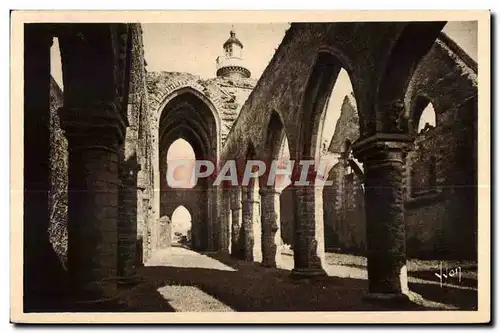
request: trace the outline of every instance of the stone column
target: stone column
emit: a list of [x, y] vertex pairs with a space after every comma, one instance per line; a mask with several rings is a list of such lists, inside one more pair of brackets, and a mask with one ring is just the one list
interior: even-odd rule
[[219, 250], [223, 241], [221, 238], [221, 236], [218, 223], [213, 224], [212, 215], [213, 207], [217, 205], [217, 193], [210, 185], [206, 184], [206, 187], [202, 190], [204, 194], [204, 212], [202, 215], [205, 221], [204, 227], [206, 240], [205, 241], [205, 251], [210, 252], [215, 252]]
[[256, 233], [260, 234], [260, 230], [254, 229], [259, 226], [259, 224], [257, 219], [259, 215], [260, 205], [258, 198], [253, 180], [251, 180], [250, 185], [242, 187], [242, 213], [243, 243], [244, 250], [243, 252], [244, 260], [251, 261], [257, 260], [261, 256], [259, 240], [256, 240]]
[[36, 294], [50, 294], [51, 285], [55, 287], [61, 283], [55, 283], [51, 275], [55, 273], [59, 262], [50, 244], [48, 231], [50, 218], [49, 209], [50, 169], [49, 159], [50, 153], [50, 48], [52, 44], [52, 36], [47, 33], [41, 24], [24, 24], [24, 169], [24, 202], [24, 288], [25, 306], [29, 307], [31, 299], [36, 297]]
[[310, 180], [311, 184], [306, 186], [296, 186], [294, 190], [296, 206], [296, 210], [294, 240], [294, 267], [292, 271], [292, 275], [307, 277], [327, 275], [323, 268], [324, 254], [324, 241], [322, 203], [322, 187], [315, 186], [314, 181]]
[[221, 212], [220, 226], [219, 239], [220, 244], [219, 251], [229, 253], [230, 247], [230, 232], [232, 224], [231, 198], [230, 192], [231, 190], [227, 188], [222, 189]]
[[276, 267], [281, 255], [280, 251], [281, 239], [279, 229], [280, 231], [280, 193], [276, 190], [274, 186], [262, 187], [259, 192], [261, 196], [261, 212], [262, 234], [262, 265], [269, 267]]
[[367, 228], [366, 236], [367, 240], [368, 273], [370, 297], [381, 298], [405, 298], [408, 290], [407, 281], [405, 239], [404, 202], [403, 186], [404, 164], [408, 145], [410, 138], [404, 135], [390, 134], [376, 134], [376, 135], [355, 143], [353, 149], [355, 156], [363, 162], [365, 174], [365, 209]]
[[231, 211], [232, 215], [231, 224], [231, 256], [240, 259], [244, 258], [243, 252], [242, 235], [242, 189], [238, 186], [232, 189], [233, 196], [231, 202]]
[[118, 147], [123, 138], [125, 127], [122, 119], [114, 103], [106, 103], [102, 102], [80, 108], [61, 108], [61, 118], [68, 140], [68, 239], [68, 263], [69, 281], [72, 293], [79, 305], [83, 306], [106, 301], [116, 296], [117, 279], [117, 233], [119, 184], [118, 163]]

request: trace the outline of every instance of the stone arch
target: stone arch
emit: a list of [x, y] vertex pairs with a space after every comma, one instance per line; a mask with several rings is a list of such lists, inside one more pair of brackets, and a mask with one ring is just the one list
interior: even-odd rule
[[[172, 213], [171, 219], [171, 223], [172, 227], [171, 232], [172, 241], [175, 241], [183, 245], [188, 245], [191, 237], [192, 217], [191, 213], [188, 208], [183, 205], [179, 205]], [[180, 213], [185, 213], [188, 224], [180, 225], [176, 225], [176, 218]], [[176, 235], [176, 232], [178, 232], [182, 235]], [[185, 240], [181, 237], [185, 235]]]
[[[309, 169], [309, 186], [298, 187], [293, 191], [296, 203], [294, 251], [295, 266], [293, 273], [300, 275], [324, 275], [325, 273], [322, 267], [324, 259], [323, 185], [316, 183], [316, 173], [319, 167], [321, 136], [328, 106], [328, 102], [341, 70], [345, 70], [352, 84], [354, 98], [357, 99], [356, 88], [350, 67], [344, 65], [343, 61], [336, 56], [336, 52], [324, 48], [317, 54], [308, 78], [305, 92], [301, 104], [301, 111], [302, 119], [300, 133], [300, 146], [299, 157], [314, 161], [314, 170]], [[363, 117], [360, 115], [359, 126], [363, 125]]]
[[[191, 177], [191, 173], [195, 163], [196, 155], [192, 145], [190, 144], [188, 140], [185, 140], [183, 135], [179, 135], [181, 136], [170, 144], [166, 154], [167, 168], [169, 167], [169, 162], [175, 161], [175, 157], [179, 155], [179, 151], [174, 151], [174, 148], [180, 149], [181, 145], [186, 147], [181, 148], [186, 149], [182, 151], [182, 157], [185, 157], [191, 160], [191, 165], [181, 165], [185, 168], [188, 167], [189, 174], [183, 172], [184, 179], [175, 179], [178, 181], [184, 181], [184, 184], [178, 184], [180, 185], [173, 184], [167, 184], [168, 187], [173, 188], [191, 188], [197, 185], [190, 182], [188, 183], [187, 176]], [[162, 177], [166, 177], [163, 174]], [[168, 178], [166, 182], [168, 183]], [[167, 172], [168, 175], [168, 169]]]
[[220, 145], [219, 131], [220, 121], [217, 111], [211, 101], [203, 94], [194, 87], [184, 87], [175, 90], [164, 97], [157, 111], [158, 145], [160, 164], [158, 169], [161, 176], [159, 181], [160, 189], [160, 215], [165, 215], [171, 205], [186, 205], [190, 202], [194, 204], [190, 210], [193, 217], [193, 229], [192, 236], [194, 249], [204, 250], [212, 246], [213, 240], [212, 228], [213, 220], [210, 210], [210, 202], [216, 202], [215, 193], [209, 189], [212, 183], [212, 178], [206, 178], [199, 180], [193, 188], [188, 189], [170, 188], [165, 180], [166, 171], [166, 153], [171, 144], [179, 138], [185, 139], [193, 148], [197, 160], [209, 160], [216, 164], [219, 157]]
[[203, 93], [203, 87], [190, 82], [189, 85], [185, 85], [181, 84], [180, 86], [173, 85], [156, 99], [160, 101], [157, 108], [157, 120], [159, 124], [163, 112], [168, 104], [175, 98], [187, 94], [191, 94], [201, 101], [207, 106], [211, 113], [215, 122], [216, 152], [215, 157], [215, 161], [218, 161], [221, 147], [220, 135], [221, 127], [221, 122], [219, 112], [220, 107], [217, 107], [211, 99]]
[[[328, 105], [328, 101], [335, 85], [339, 74], [342, 69], [346, 71], [352, 86], [354, 98], [357, 103], [357, 88], [353, 79], [350, 67], [345, 66], [343, 62], [336, 56], [338, 52], [334, 52], [329, 48], [321, 48], [314, 62], [307, 81], [306, 89], [301, 103], [302, 115], [300, 146], [299, 156], [303, 158], [314, 159], [319, 158], [321, 135]], [[359, 112], [359, 125], [363, 124], [361, 112]]]
[[376, 132], [409, 134], [409, 125], [404, 106], [404, 101], [406, 92], [415, 69], [420, 61], [430, 49], [439, 35], [446, 22], [412, 22], [407, 25], [393, 44], [388, 58], [386, 62], [384, 73], [381, 77], [378, 84], [377, 95], [377, 101], [375, 106], [376, 122]]
[[279, 112], [273, 109], [269, 114], [269, 119], [266, 124], [265, 133], [263, 136], [264, 140], [261, 141], [261, 146], [257, 155], [266, 164], [266, 172], [259, 179], [259, 186], [267, 186], [267, 182], [270, 170], [273, 160], [276, 160], [280, 152], [280, 150], [284, 140], [287, 136], [283, 120]]
[[413, 106], [410, 112], [410, 120], [409, 129], [411, 134], [417, 134], [424, 128], [426, 124], [421, 122], [423, 119], [430, 120], [429, 125], [433, 127], [437, 127], [437, 117], [436, 112], [434, 108], [434, 104], [432, 102], [426, 95], [420, 94], [414, 100]]
[[286, 134], [286, 132], [282, 116], [279, 112], [273, 109], [269, 114], [269, 119], [267, 123], [265, 146], [264, 148], [266, 157], [271, 158], [276, 158], [283, 138]]

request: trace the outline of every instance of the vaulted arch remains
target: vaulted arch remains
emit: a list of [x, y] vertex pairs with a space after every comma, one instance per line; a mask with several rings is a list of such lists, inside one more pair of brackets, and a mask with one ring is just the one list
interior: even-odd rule
[[[209, 161], [216, 165], [218, 158], [220, 141], [219, 136], [219, 130], [220, 122], [218, 114], [212, 102], [197, 90], [189, 87], [183, 87], [165, 96], [158, 111], [158, 140], [160, 203], [160, 219], [165, 216], [171, 219], [172, 207], [182, 205], [190, 208], [192, 218], [191, 245], [197, 249], [207, 249], [214, 246], [213, 224], [212, 224], [215, 213], [212, 208], [216, 202], [215, 193], [211, 190], [213, 178], [208, 177], [195, 180], [192, 176], [196, 166], [196, 161], [204, 160]], [[183, 184], [179, 184], [174, 177], [175, 186], [170, 186], [167, 176], [176, 175], [183, 178]], [[168, 158], [173, 149], [178, 149], [177, 160]]]

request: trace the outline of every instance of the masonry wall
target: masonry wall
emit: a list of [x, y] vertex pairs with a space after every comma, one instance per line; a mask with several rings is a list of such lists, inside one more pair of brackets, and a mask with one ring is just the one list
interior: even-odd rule
[[[408, 252], [410, 256], [453, 258], [475, 258], [477, 254], [477, 122], [477, 64], [471, 59], [451, 40], [447, 36], [442, 35], [419, 65], [413, 77], [408, 90], [406, 103], [410, 118], [414, 120], [413, 131], [418, 125], [417, 120], [419, 111], [417, 101], [426, 98], [433, 105], [436, 115], [436, 127], [425, 130], [417, 134], [412, 152], [407, 156], [407, 199], [406, 212]], [[415, 191], [420, 186], [421, 191]]]
[[63, 105], [63, 95], [62, 91], [54, 79], [51, 76], [50, 87], [50, 140], [51, 144], [50, 149], [50, 165], [51, 171], [50, 175], [51, 181], [51, 187], [49, 195], [50, 214], [49, 237], [51, 243], [60, 261], [61, 266], [66, 268], [67, 262], [68, 238], [68, 232], [67, 228], [68, 216], [67, 210], [68, 206], [68, 194], [67, 190], [68, 182], [68, 160], [68, 145], [67, 140], [61, 127], [58, 111]]
[[136, 241], [136, 264], [140, 264], [150, 256], [154, 233], [152, 229], [156, 220], [156, 216], [153, 203], [155, 196], [153, 180], [153, 142], [150, 129], [152, 120], [151, 113], [148, 107], [148, 98], [146, 86], [146, 72], [143, 47], [142, 30], [140, 24], [133, 24], [131, 28], [132, 32], [131, 65], [128, 106], [127, 110], [129, 125], [126, 133], [124, 162], [127, 166], [126, 171], [135, 174], [130, 190], [135, 193], [133, 202], [126, 203], [135, 206], [135, 216], [130, 216], [130, 222], [137, 224], [131, 231]]
[[366, 227], [364, 207], [364, 194], [359, 177], [354, 173], [347, 174], [343, 160], [334, 165], [329, 174], [328, 180], [334, 181], [331, 186], [325, 186], [323, 191], [324, 213], [325, 247], [327, 252], [346, 252], [358, 254], [364, 254], [366, 247]]

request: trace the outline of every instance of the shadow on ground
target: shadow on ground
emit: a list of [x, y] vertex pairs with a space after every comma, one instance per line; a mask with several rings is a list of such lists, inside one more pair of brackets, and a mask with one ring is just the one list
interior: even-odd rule
[[[311, 279], [298, 279], [292, 277], [289, 270], [263, 267], [259, 263], [237, 260], [224, 253], [205, 253], [197, 254], [185, 248], [185, 258], [177, 252], [176, 257], [191, 259], [196, 255], [199, 262], [212, 260], [213, 267], [229, 266], [235, 270], [192, 267], [156, 266], [147, 266], [138, 268], [137, 273], [138, 279], [120, 285], [119, 299], [106, 304], [92, 305], [88, 308], [78, 308], [64, 302], [47, 309], [47, 303], [44, 310], [62, 312], [74, 311], [123, 312], [172, 312], [180, 309], [176, 305], [180, 298], [184, 311], [217, 311], [223, 307], [203, 308], [201, 295], [208, 295], [234, 311], [270, 312], [275, 311], [410, 311], [437, 310], [408, 301], [389, 304], [387, 302], [375, 303], [366, 299], [368, 281], [364, 279], [344, 278], [329, 276]], [[477, 291], [423, 283], [410, 283], [410, 289], [427, 300], [453, 306], [461, 310], [477, 310]], [[164, 286], [175, 286], [165, 290]]]
[[[392, 311], [396, 310], [409, 311], [434, 310], [411, 302], [392, 304], [368, 302], [365, 297], [367, 290], [367, 281], [359, 279], [328, 277], [316, 278], [312, 280], [293, 278], [288, 270], [264, 267], [257, 263], [233, 259], [226, 253], [202, 253], [237, 270], [230, 271], [202, 268], [158, 266], [140, 268], [138, 273], [143, 277], [142, 286], [137, 286], [135, 290], [131, 290], [127, 298], [133, 302], [133, 306], [127, 311], [172, 311], [172, 307], [168, 304], [168, 294], [165, 300], [157, 291], [164, 286], [192, 286], [213, 297], [236, 311]], [[431, 285], [413, 283], [409, 287], [415, 292], [432, 301], [453, 305], [463, 309], [475, 309], [477, 302], [476, 291], [455, 289]]]

